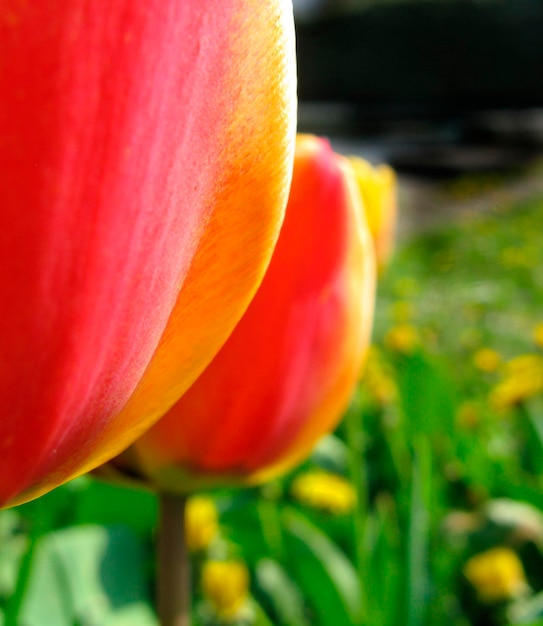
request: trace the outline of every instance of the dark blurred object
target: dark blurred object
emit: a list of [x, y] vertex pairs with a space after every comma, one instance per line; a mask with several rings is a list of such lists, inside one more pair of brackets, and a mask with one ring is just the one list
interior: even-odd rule
[[355, 118], [359, 120], [395, 118], [402, 116], [431, 118], [463, 115], [489, 109], [523, 109], [543, 106], [543, 2], [539, 0], [417, 0], [394, 3], [372, 3], [359, 12], [297, 21], [299, 92], [301, 101], [354, 104]]

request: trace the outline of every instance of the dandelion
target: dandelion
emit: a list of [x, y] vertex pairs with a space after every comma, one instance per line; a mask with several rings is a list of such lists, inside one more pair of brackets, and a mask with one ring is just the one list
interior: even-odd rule
[[535, 344], [540, 348], [543, 348], [543, 323], [538, 323], [535, 327], [533, 331], [533, 336]]
[[508, 547], [496, 547], [478, 554], [468, 560], [463, 569], [463, 573], [477, 593], [479, 600], [487, 605], [511, 600], [525, 594], [529, 589], [525, 576], [524, 568], [517, 554]]
[[372, 346], [369, 351], [364, 376], [364, 387], [378, 404], [382, 406], [389, 404], [397, 397], [397, 388], [394, 379], [390, 374], [379, 352], [375, 346]]
[[191, 552], [200, 552], [206, 550], [211, 544], [218, 534], [218, 514], [215, 504], [212, 499], [202, 496], [195, 496], [188, 499], [185, 517], [185, 533], [187, 545]]
[[202, 592], [216, 617], [222, 622], [235, 622], [242, 613], [248, 601], [249, 573], [245, 564], [240, 561], [221, 561], [211, 560], [204, 563], [201, 580]]
[[330, 513], [340, 515], [349, 513], [353, 508], [355, 501], [355, 492], [353, 486], [346, 480], [339, 475], [319, 470], [305, 473], [298, 476], [293, 482], [291, 489], [293, 496], [304, 505]]
[[392, 327], [385, 335], [385, 345], [393, 351], [402, 354], [408, 354], [413, 353], [420, 343], [418, 330], [411, 324], [404, 323]]
[[542, 392], [543, 390], [543, 357], [535, 354], [526, 354], [513, 359], [506, 364], [502, 381], [493, 389], [490, 395], [490, 401], [493, 407], [497, 409], [504, 409], [515, 405]]
[[473, 363], [476, 368], [487, 373], [495, 372], [501, 364], [501, 357], [498, 352], [490, 348], [482, 348], [476, 352], [473, 357]]

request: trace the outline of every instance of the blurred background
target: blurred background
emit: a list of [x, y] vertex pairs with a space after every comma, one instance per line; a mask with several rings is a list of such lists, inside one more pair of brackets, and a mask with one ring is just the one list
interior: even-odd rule
[[[543, 148], [543, 4], [538, 0], [295, 0], [300, 107], [299, 130], [328, 135], [338, 151], [362, 155], [371, 162], [387, 162], [399, 172], [402, 191], [401, 234], [419, 222], [421, 227], [449, 217], [454, 208], [447, 201], [437, 210], [433, 196], [434, 186], [425, 183], [471, 173], [515, 173], [540, 158]], [[521, 196], [529, 193], [538, 180], [525, 181], [530, 191], [513, 190]]]

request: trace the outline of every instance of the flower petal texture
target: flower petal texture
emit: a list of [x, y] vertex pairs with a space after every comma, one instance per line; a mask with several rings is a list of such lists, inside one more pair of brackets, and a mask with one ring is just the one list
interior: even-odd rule
[[287, 469], [307, 455], [319, 437], [336, 425], [346, 408], [356, 383], [369, 341], [373, 313], [376, 272], [373, 246], [366, 222], [354, 173], [347, 160], [333, 153], [327, 141], [302, 135], [297, 142], [293, 181], [284, 224], [270, 266], [254, 299], [227, 342], [205, 371], [169, 412], [125, 453], [114, 461], [116, 467], [143, 473], [158, 490], [184, 491], [207, 485], [255, 483], [265, 480]]
[[[290, 3], [277, 0], [206, 0], [116, 0], [101, 4], [88, 0], [5, 0], [0, 11], [0, 253], [2, 261], [0, 272], [0, 400], [4, 411], [0, 425], [0, 506], [27, 500], [117, 454], [173, 404], [215, 354], [247, 306], [267, 266], [283, 217], [291, 172], [294, 140], [295, 96], [293, 29]], [[173, 343], [177, 368], [168, 379]]]

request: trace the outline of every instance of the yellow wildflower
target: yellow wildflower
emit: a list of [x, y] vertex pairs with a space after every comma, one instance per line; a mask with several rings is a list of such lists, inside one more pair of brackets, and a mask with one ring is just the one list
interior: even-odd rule
[[374, 244], [378, 266], [382, 269], [390, 257], [393, 250], [397, 219], [397, 178], [394, 170], [387, 165], [380, 165], [375, 167], [360, 157], [350, 157], [349, 160], [355, 171], [358, 184], [363, 200], [367, 220]]
[[508, 376], [525, 374], [531, 371], [543, 371], [543, 356], [536, 354], [525, 354], [514, 358], [507, 362], [505, 368], [505, 372]]
[[492, 390], [490, 397], [491, 404], [498, 409], [503, 409], [519, 403], [543, 391], [543, 357], [535, 354], [527, 354], [515, 358], [508, 362], [505, 367], [503, 380]]
[[481, 348], [473, 355], [473, 362], [476, 368], [484, 372], [490, 373], [496, 371], [500, 365], [501, 361], [501, 355], [496, 351], [489, 348]]
[[496, 547], [472, 557], [464, 566], [463, 573], [475, 590], [481, 602], [491, 604], [511, 600], [524, 594], [528, 589], [523, 566], [517, 554], [508, 547]]
[[201, 583], [203, 593], [215, 615], [223, 622], [236, 621], [245, 607], [248, 599], [249, 573], [245, 564], [240, 561], [221, 561], [211, 560], [204, 563], [202, 572]]
[[536, 344], [539, 348], [543, 348], [543, 323], [539, 323], [539, 324], [535, 326], [533, 333], [534, 340]]
[[352, 509], [355, 502], [355, 492], [353, 487], [347, 480], [336, 474], [320, 470], [316, 470], [299, 475], [293, 482], [291, 489], [293, 496], [302, 503], [311, 507], [335, 514], [348, 514]]
[[378, 350], [373, 345], [369, 351], [367, 361], [364, 372], [364, 388], [367, 389], [370, 395], [378, 404], [383, 406], [392, 402], [397, 397], [397, 390], [395, 382], [393, 378], [387, 370], [386, 364], [381, 357]]
[[385, 334], [385, 344], [389, 349], [402, 354], [410, 354], [419, 346], [419, 337], [418, 330], [413, 325], [407, 324], [399, 324], [393, 327]]
[[202, 496], [195, 496], [188, 499], [185, 515], [185, 533], [187, 545], [190, 551], [195, 552], [202, 551], [209, 547], [218, 534], [218, 515], [216, 507], [213, 501], [209, 498]]

